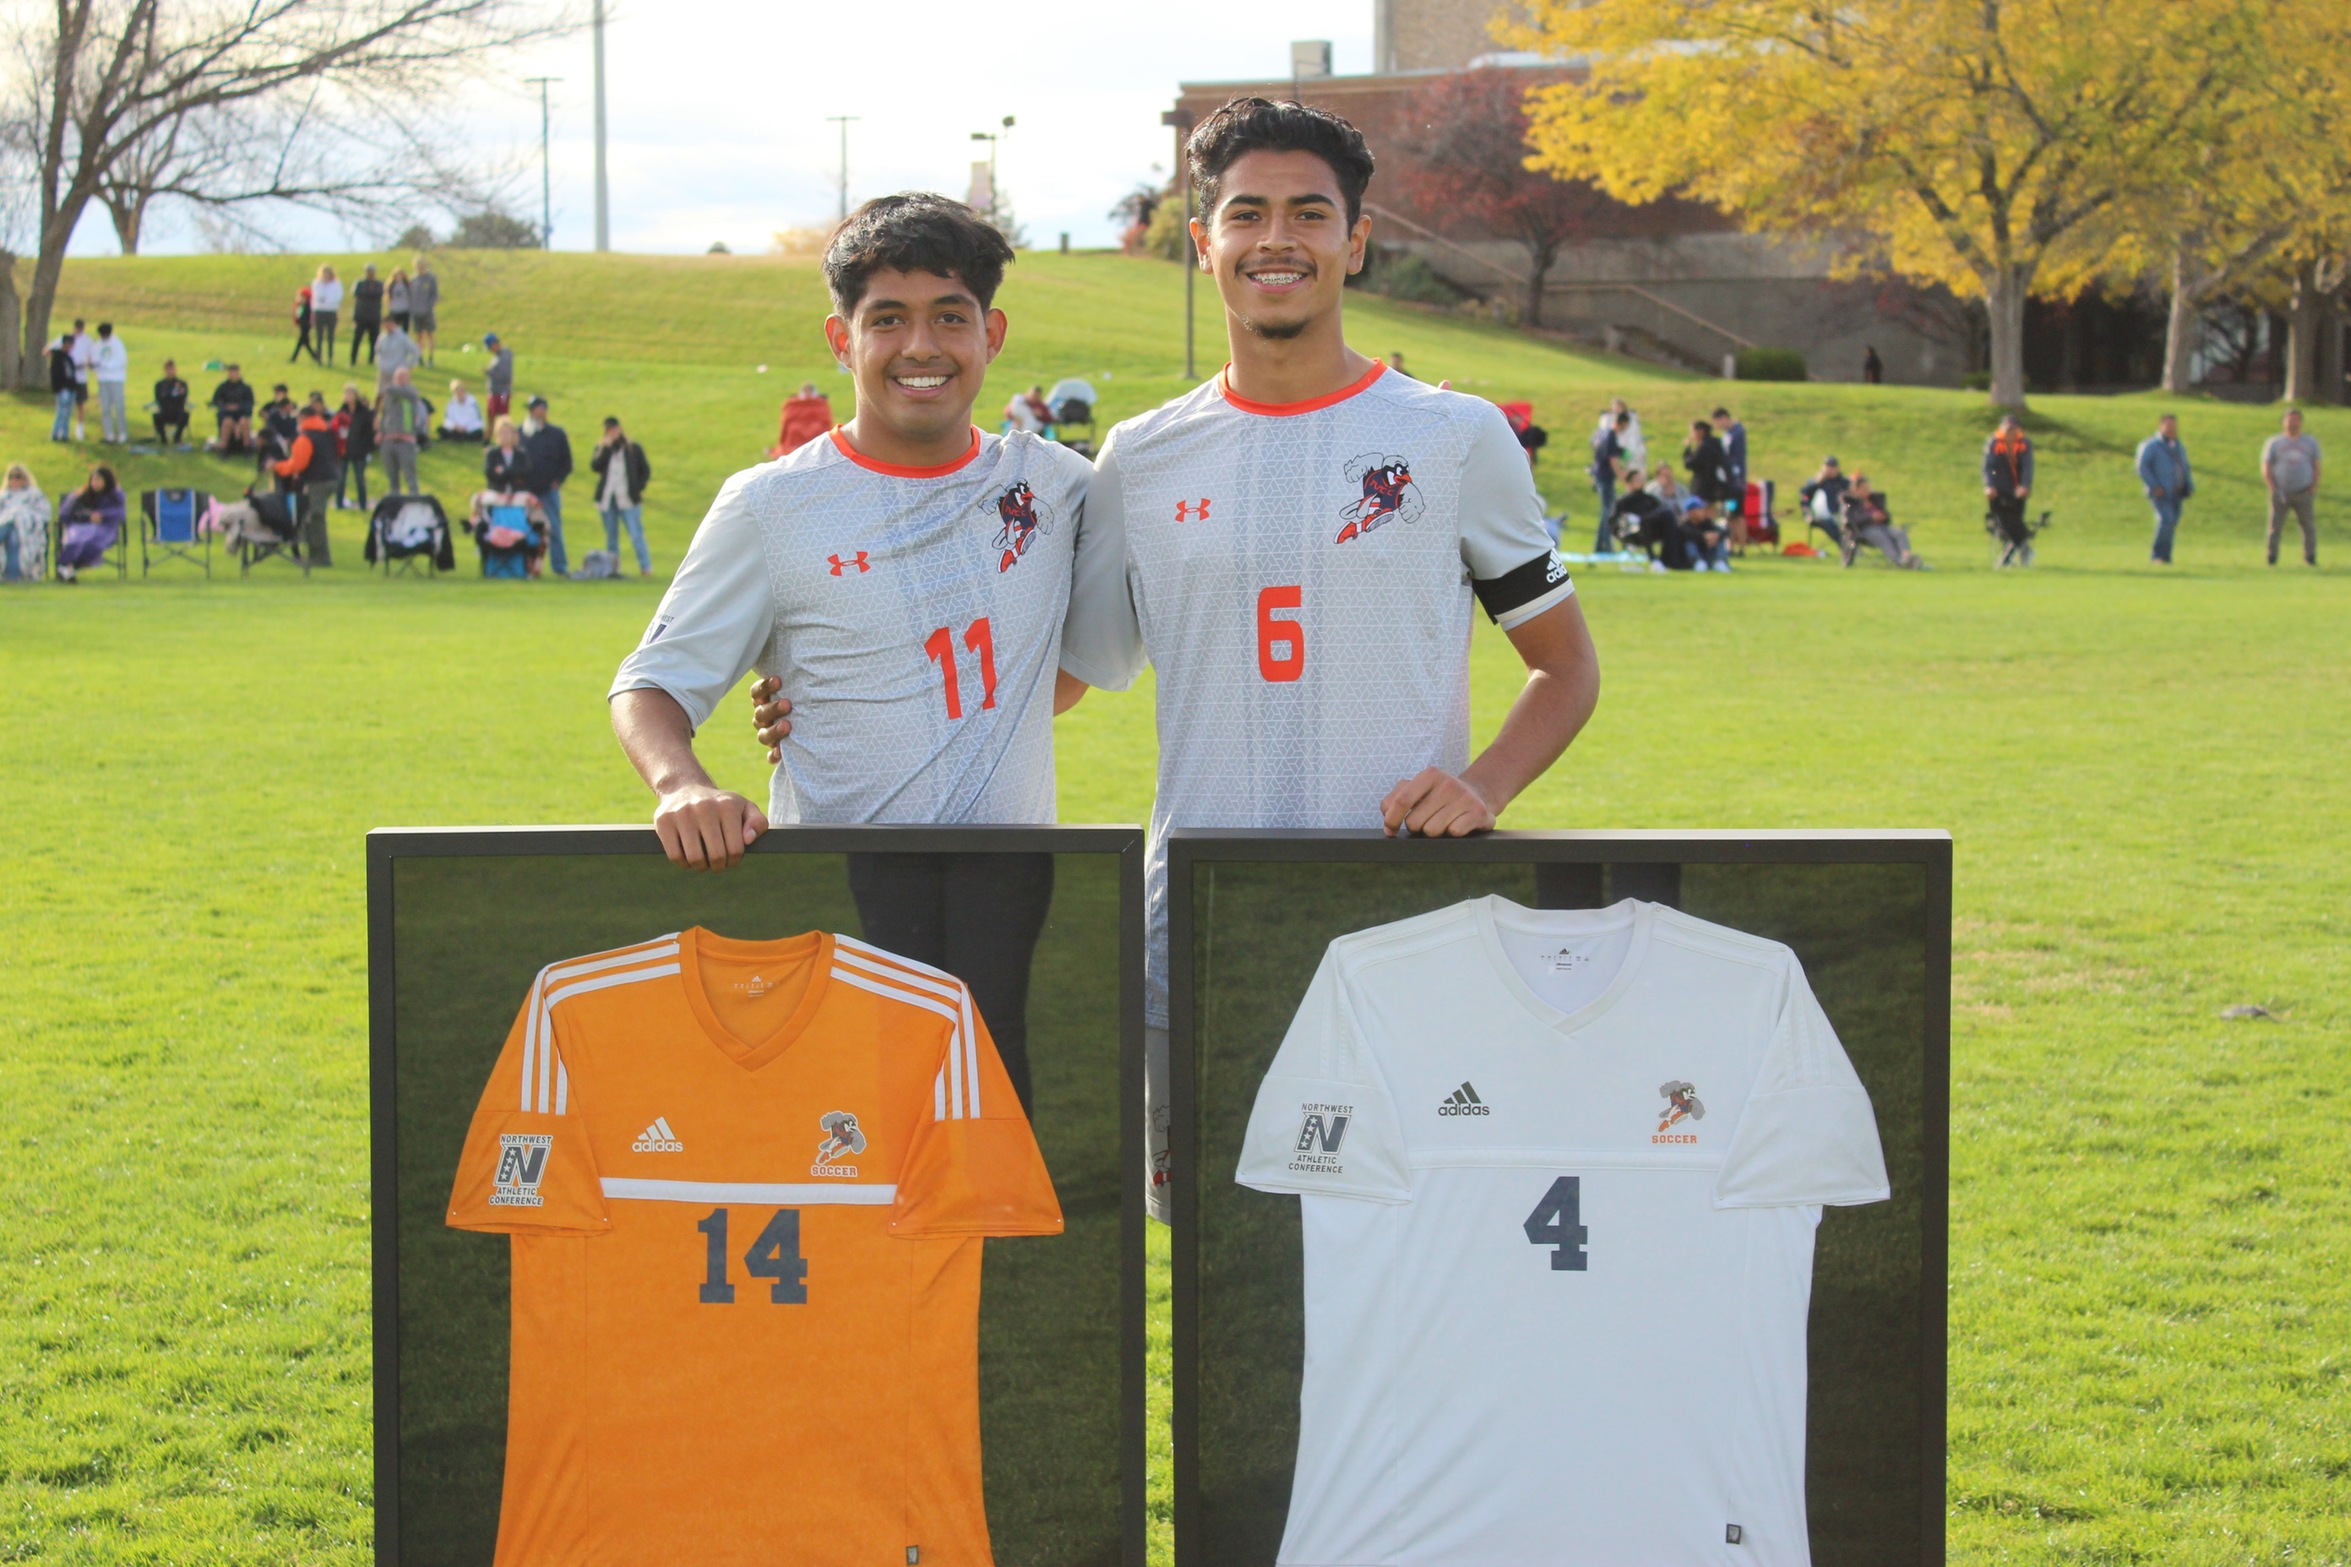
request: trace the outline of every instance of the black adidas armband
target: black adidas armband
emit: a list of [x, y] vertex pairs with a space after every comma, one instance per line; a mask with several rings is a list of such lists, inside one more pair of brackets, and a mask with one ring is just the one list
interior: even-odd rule
[[1473, 590], [1489, 618], [1498, 621], [1504, 616], [1556, 593], [1571, 581], [1567, 567], [1556, 551], [1547, 551], [1498, 578], [1474, 580]]

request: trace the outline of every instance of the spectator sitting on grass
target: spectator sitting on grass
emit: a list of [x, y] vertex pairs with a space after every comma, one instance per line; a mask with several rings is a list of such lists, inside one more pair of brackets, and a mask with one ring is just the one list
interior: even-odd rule
[[482, 404], [470, 394], [461, 380], [452, 380], [449, 384], [449, 401], [437, 432], [441, 438], [458, 441], [481, 442], [485, 437], [485, 422]]
[[1015, 392], [1004, 407], [1004, 431], [1008, 434], [1017, 430], [1036, 435], [1044, 434], [1050, 421], [1050, 411], [1044, 406], [1041, 385], [1024, 392]]
[[1676, 515], [1694, 553], [1692, 569], [1703, 572], [1710, 569], [1727, 573], [1730, 569], [1727, 540], [1718, 515], [1711, 503], [1679, 486], [1670, 467], [1660, 466], [1646, 488]]
[[537, 486], [528, 454], [521, 447], [521, 429], [512, 417], [500, 416], [493, 426], [494, 443], [486, 450], [484, 464], [485, 488], [493, 493], [516, 494], [535, 492]]
[[1863, 544], [1880, 550], [1891, 564], [1904, 569], [1926, 569], [1926, 564], [1913, 552], [1906, 530], [1893, 524], [1885, 494], [1872, 489], [1865, 473], [1855, 472], [1843, 501], [1848, 539], [1846, 558], [1848, 564]]
[[252, 386], [242, 380], [240, 368], [235, 362], [224, 366], [223, 378], [207, 401], [217, 417], [217, 434], [211, 448], [221, 455], [234, 455], [250, 450], [254, 443], [252, 420], [254, 412], [254, 394]]
[[1646, 553], [1660, 569], [1687, 570], [1695, 558], [1687, 543], [1680, 517], [1675, 509], [1643, 486], [1641, 469], [1625, 470], [1626, 492], [1616, 501], [1609, 525], [1621, 547]]
[[59, 579], [69, 582], [77, 581], [80, 571], [101, 563], [105, 554], [123, 534], [127, 516], [127, 500], [111, 468], [101, 464], [91, 469], [87, 483], [69, 497], [60, 516], [61, 540], [57, 555]]
[[6, 471], [5, 486], [0, 488], [0, 551], [4, 551], [4, 562], [0, 567], [6, 581], [39, 581], [46, 575], [48, 531], [52, 515], [51, 504], [23, 464], [11, 464]]
[[163, 446], [185, 445], [189, 418], [188, 401], [190, 394], [188, 383], [178, 375], [175, 360], [166, 359], [162, 365], [163, 375], [153, 385], [153, 400], [149, 406], [158, 443]]

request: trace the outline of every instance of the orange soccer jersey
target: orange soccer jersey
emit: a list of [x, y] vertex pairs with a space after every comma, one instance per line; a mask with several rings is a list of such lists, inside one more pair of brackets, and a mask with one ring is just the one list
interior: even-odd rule
[[1030, 1127], [964, 986], [948, 974], [828, 933], [752, 944], [693, 930], [545, 968], [535, 981], [478, 1105], [459, 1167], [448, 1223], [512, 1236], [510, 1397], [497, 1567], [578, 1567], [670, 1561], [774, 1567], [984, 1567], [992, 1561], [982, 1491], [976, 1370], [982, 1236], [1058, 1234], [1062, 1216]]

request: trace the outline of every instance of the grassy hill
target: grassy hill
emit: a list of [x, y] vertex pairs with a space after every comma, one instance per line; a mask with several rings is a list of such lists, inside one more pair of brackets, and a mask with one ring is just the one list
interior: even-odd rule
[[[1937, 574], [1754, 559], [1730, 577], [1583, 576], [1609, 687], [1588, 735], [1506, 818], [1516, 826], [1948, 826], [1958, 835], [1950, 1533], [1956, 1562], [2351, 1563], [2351, 1200], [2343, 1195], [2351, 994], [2343, 975], [2351, 621], [2339, 575], [2260, 567], [2253, 455], [2273, 410], [2184, 404], [2201, 483], [2173, 572], [2150, 569], [2129, 455], [2155, 400], [2041, 399], [2042, 493], [2060, 517], [2034, 573], [1989, 573], [1972, 474], [1986, 419], [1978, 397], [1894, 388], [1723, 385], [1566, 352], [1491, 328], [1364, 299], [1351, 306], [1357, 343], [1493, 396], [1529, 397], [1557, 436], [1539, 476], [1586, 527], [1581, 436], [1606, 395], [1629, 395], [1661, 449], [1677, 422], [1729, 395], [1752, 427], [1757, 469], [1791, 485], [1828, 449], [1884, 481]], [[654, 587], [373, 580], [357, 570], [357, 525], [339, 513], [340, 567], [315, 579], [101, 581], [0, 592], [0, 1214], [0, 1561], [357, 1563], [367, 1559], [369, 1362], [361, 832], [381, 824], [642, 820], [646, 799], [608, 739], [601, 691], [652, 608]], [[771, 440], [777, 399], [804, 377], [847, 395], [821, 354], [814, 270], [770, 259], [448, 255], [443, 371], [479, 365], [456, 347], [496, 328], [576, 432], [618, 411], [650, 446], [656, 564], [673, 565], [712, 487]], [[1024, 257], [1004, 295], [1014, 334], [991, 391], [1080, 372], [1120, 417], [1181, 387], [1181, 274], [1161, 263], [1085, 255]], [[188, 365], [235, 354], [264, 382], [307, 257], [75, 263], [61, 306], [120, 324], [144, 378], [166, 350]], [[1059, 724], [1064, 820], [1141, 820], [1154, 766], [1149, 688], [1089, 699]], [[55, 489], [84, 457], [46, 443], [46, 398], [0, 398], [0, 459], [25, 459]], [[1490, 735], [1516, 683], [1508, 644], [1482, 628], [1472, 654], [1476, 725]], [[184, 455], [124, 460], [128, 482], [236, 483], [235, 465]], [[726, 782], [760, 787], [749, 737], [722, 720], [706, 745]], [[429, 453], [428, 482], [462, 495], [474, 457]], [[2323, 410], [2314, 428], [2351, 452], [2351, 415]], [[2221, 1008], [2251, 1000], [2280, 1021], [2225, 1022]]]

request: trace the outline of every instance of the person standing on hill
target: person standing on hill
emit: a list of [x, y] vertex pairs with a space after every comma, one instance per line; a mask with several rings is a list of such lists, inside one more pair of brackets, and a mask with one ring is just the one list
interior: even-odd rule
[[415, 271], [409, 289], [411, 312], [410, 332], [417, 340], [427, 366], [435, 363], [437, 324], [437, 308], [440, 301], [440, 279], [433, 270], [429, 256], [419, 254], [415, 259]]
[[1869, 385], [1877, 385], [1882, 383], [1884, 374], [1883, 362], [1873, 344], [1865, 346], [1865, 355], [1863, 363], [1863, 382]]
[[362, 278], [352, 286], [352, 336], [346, 361], [355, 368], [363, 340], [367, 349], [370, 363], [374, 364], [376, 343], [382, 327], [385, 285], [377, 275], [377, 268], [373, 263], [365, 265]]
[[540, 500], [548, 520], [551, 571], [558, 577], [569, 575], [562, 519], [562, 487], [573, 471], [573, 456], [565, 429], [548, 421], [549, 406], [546, 397], [535, 395], [529, 400], [522, 428], [522, 441], [535, 482], [530, 489]]
[[296, 363], [304, 352], [310, 352], [315, 364], [321, 361], [313, 340], [312, 329], [314, 318], [314, 306], [311, 286], [306, 284], [298, 289], [293, 315], [293, 320], [297, 330], [297, 341], [289, 357], [289, 363]]
[[168, 448], [176, 444], [185, 444], [189, 420], [188, 402], [191, 392], [187, 382], [177, 374], [176, 361], [167, 358], [162, 365], [163, 375], [153, 385], [153, 422], [158, 444]]
[[402, 370], [412, 371], [422, 363], [422, 355], [414, 341], [407, 333], [399, 318], [395, 316], [381, 334], [377, 346], [376, 370], [379, 395], [389, 385], [395, 373]]
[[496, 420], [509, 414], [514, 374], [514, 355], [495, 332], [484, 334], [483, 345], [492, 355], [484, 371], [485, 393], [485, 416], [494, 428]]
[[72, 354], [76, 375], [73, 438], [77, 441], [86, 440], [86, 409], [95, 380], [98, 351], [97, 339], [88, 331], [84, 318], [75, 318], [72, 339]]
[[328, 508], [341, 476], [334, 429], [321, 392], [313, 391], [299, 413], [296, 433], [285, 458], [271, 465], [282, 489], [299, 493], [299, 527], [306, 559], [312, 566], [332, 566], [327, 519]]
[[650, 466], [642, 447], [627, 436], [619, 418], [608, 416], [603, 422], [603, 432], [589, 462], [596, 479], [596, 501], [604, 523], [607, 547], [617, 558], [620, 530], [625, 524], [638, 564], [640, 578], [651, 575], [650, 558], [643, 531], [642, 514], [643, 495], [650, 479]]
[[2136, 452], [2136, 473], [2154, 508], [2155, 526], [2150, 560], [2154, 563], [2172, 565], [2175, 533], [2181, 520], [2183, 502], [2193, 494], [2193, 481], [2188, 457], [2179, 438], [2177, 416], [2167, 413], [2160, 416], [2158, 431], [2142, 442]]
[[313, 338], [316, 348], [323, 351], [324, 363], [332, 364], [338, 336], [340, 312], [345, 290], [332, 264], [321, 264], [311, 286]]
[[2303, 539], [2306, 564], [2316, 567], [2315, 497], [2322, 475], [2322, 455], [2317, 439], [2304, 433], [2304, 417], [2300, 409], [2289, 409], [2283, 417], [2282, 434], [2269, 438], [2262, 451], [2261, 468], [2269, 500], [2266, 552], [2267, 564], [2275, 566], [2285, 517], [2290, 510], [2298, 521]]
[[102, 438], [106, 443], [128, 443], [127, 391], [130, 363], [127, 345], [116, 335], [111, 322], [100, 322], [98, 329], [96, 372], [102, 423]]
[[484, 488], [496, 494], [508, 495], [533, 493], [536, 486], [527, 451], [523, 448], [520, 426], [510, 417], [501, 417], [494, 422], [491, 443], [484, 452]]
[[1728, 408], [1718, 407], [1712, 413], [1711, 420], [1723, 448], [1725, 477], [1727, 485], [1726, 505], [1730, 508], [1733, 544], [1745, 546], [1748, 517], [1746, 511], [1746, 489], [1748, 481], [1747, 433], [1744, 424], [1733, 417]]
[[423, 397], [413, 388], [411, 371], [405, 365], [392, 372], [377, 401], [375, 431], [377, 448], [382, 456], [387, 494], [418, 494], [417, 454], [428, 416]]
[[1982, 459], [1983, 484], [1995, 529], [2004, 546], [2002, 564], [2013, 560], [2029, 567], [2034, 557], [2026, 521], [2026, 502], [2032, 491], [2034, 476], [2034, 449], [2017, 413], [2005, 413], [1995, 433], [1987, 440]]
[[55, 415], [51, 436], [51, 441], [62, 443], [74, 436], [80, 382], [73, 337], [67, 332], [53, 340], [47, 350], [50, 385], [54, 400]]
[[351, 509], [345, 498], [347, 488], [356, 487], [356, 508], [363, 511], [368, 507], [365, 473], [366, 465], [375, 448], [375, 410], [354, 382], [345, 384], [342, 403], [333, 420], [342, 459], [342, 472], [337, 485], [335, 504], [338, 509]]
[[412, 319], [412, 287], [407, 269], [394, 267], [385, 292], [387, 319], [405, 333], [409, 329]]
[[1593, 548], [1595, 554], [1610, 553], [1615, 548], [1612, 524], [1617, 488], [1629, 472], [1640, 466], [1630, 458], [1627, 444], [1632, 417], [1619, 401], [1618, 409], [1606, 417], [1601, 430], [1594, 440], [1591, 476], [1599, 501], [1599, 518]]

